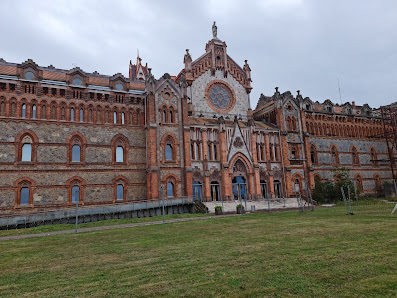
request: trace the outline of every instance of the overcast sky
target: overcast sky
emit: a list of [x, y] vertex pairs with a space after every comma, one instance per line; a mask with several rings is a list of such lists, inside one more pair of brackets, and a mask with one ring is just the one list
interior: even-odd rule
[[339, 104], [338, 79], [340, 83], [342, 101], [354, 101], [358, 104], [368, 103], [372, 108], [397, 100], [397, 1], [366, 1], [286, 0], [238, 1], [234, 0], [180, 1], [108, 1], [34, 1], [0, 0], [0, 57], [10, 62], [20, 63], [30, 58], [41, 66], [53, 65], [58, 68], [69, 69], [78, 66], [87, 72], [97, 71], [102, 74], [111, 75], [120, 72], [127, 77], [129, 60], [136, 61], [137, 48], [143, 61], [151, 67], [156, 78], [167, 72], [174, 76], [182, 69], [185, 49], [189, 49], [194, 60], [204, 53], [206, 42], [212, 38], [211, 28], [213, 21], [217, 21], [218, 37], [226, 42], [228, 54], [241, 65], [246, 58], [252, 70], [252, 87], [251, 104], [254, 109], [260, 94], [273, 95], [275, 85], [283, 92], [289, 90], [294, 94], [299, 88], [303, 96], [322, 102], [328, 98]]

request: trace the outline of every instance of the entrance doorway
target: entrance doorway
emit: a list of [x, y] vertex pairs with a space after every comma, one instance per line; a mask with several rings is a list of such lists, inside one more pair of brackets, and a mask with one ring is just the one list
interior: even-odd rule
[[220, 201], [220, 187], [218, 182], [216, 181], [212, 181], [210, 185], [211, 197], [212, 201]]
[[202, 186], [200, 182], [193, 182], [193, 201], [199, 200], [197, 201], [202, 201]]
[[233, 192], [234, 200], [240, 200], [242, 201], [247, 199], [246, 185], [246, 181], [245, 178], [240, 176], [241, 177], [234, 177], [232, 180], [232, 188]]
[[275, 198], [282, 198], [282, 194], [281, 183], [279, 180], [274, 180], [274, 192]]
[[267, 190], [267, 186], [266, 181], [262, 180], [261, 179], [260, 184], [262, 195], [262, 199], [266, 199], [268, 196]]

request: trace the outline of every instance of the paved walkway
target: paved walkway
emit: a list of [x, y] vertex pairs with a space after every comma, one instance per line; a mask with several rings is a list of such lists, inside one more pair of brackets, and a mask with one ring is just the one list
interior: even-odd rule
[[[153, 222], [132, 223], [130, 224], [116, 225], [104, 226], [88, 228], [84, 228], [78, 229], [78, 233], [85, 232], [105, 230], [134, 227], [154, 225], [163, 224], [163, 221], [155, 221]], [[40, 237], [75, 233], [75, 230], [63, 230], [61, 231], [57, 231], [44, 233], [32, 234], [17, 235], [0, 237], [0, 241], [22, 239]], [[181, 222], [204, 219], [225, 217], [236, 216], [240, 216], [236, 214], [225, 214], [227, 215], [211, 216], [207, 216], [186, 218], [166, 220], [165, 223], [170, 223]]]

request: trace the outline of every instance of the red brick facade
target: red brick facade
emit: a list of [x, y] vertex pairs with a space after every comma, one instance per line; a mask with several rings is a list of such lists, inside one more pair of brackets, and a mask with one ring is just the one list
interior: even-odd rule
[[207, 43], [204, 55], [194, 61], [187, 50], [184, 60], [185, 68], [175, 77], [165, 74], [156, 80], [147, 67], [142, 65], [139, 57], [135, 66], [130, 62], [128, 79], [120, 74], [110, 76], [85, 72], [78, 68], [67, 70], [38, 66], [31, 60], [18, 64], [0, 61], [0, 214], [6, 215], [51, 210], [73, 206], [76, 198], [71, 189], [78, 189], [78, 202], [83, 205], [126, 204], [134, 201], [159, 200], [163, 188], [165, 198], [186, 197], [203, 200], [261, 199], [265, 197], [292, 196], [314, 186], [314, 178], [329, 179], [333, 165], [350, 166], [357, 183], [364, 192], [374, 192], [375, 188], [370, 182], [378, 184], [391, 179], [389, 166], [381, 160], [387, 158], [383, 140], [371, 137], [382, 132], [382, 125], [368, 106], [334, 106], [329, 100], [322, 104], [314, 103], [300, 95], [294, 97], [288, 92], [281, 94], [277, 90], [272, 97], [261, 97], [255, 112], [250, 109], [251, 73], [246, 60], [242, 68], [228, 56], [225, 42], [213, 38]]

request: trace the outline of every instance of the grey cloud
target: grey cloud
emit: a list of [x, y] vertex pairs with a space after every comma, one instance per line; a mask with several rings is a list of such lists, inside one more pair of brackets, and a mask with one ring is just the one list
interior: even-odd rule
[[335, 102], [339, 102], [337, 79], [339, 78], [343, 101], [355, 100], [357, 104], [368, 103], [374, 107], [396, 101], [397, 61], [397, 1], [313, 1], [296, 0], [242, 1], [42, 1], [37, 2], [2, 0], [0, 4], [0, 30], [1, 38], [0, 57], [12, 62], [21, 62], [30, 57], [43, 66], [51, 64], [61, 68], [72, 68], [74, 63], [87, 71], [96, 71], [111, 75], [120, 71], [127, 76], [129, 59], [135, 60], [138, 47], [144, 62], [148, 63], [157, 77], [166, 72], [176, 75], [182, 68], [185, 49], [189, 48], [194, 59], [204, 53], [205, 44], [211, 37], [211, 23], [217, 21], [219, 37], [227, 42], [229, 55], [241, 65], [247, 58], [252, 70], [253, 87], [251, 104], [254, 108], [260, 93], [271, 95], [277, 85], [281, 91], [289, 90], [293, 92], [300, 89], [303, 95], [321, 101], [329, 98]]

